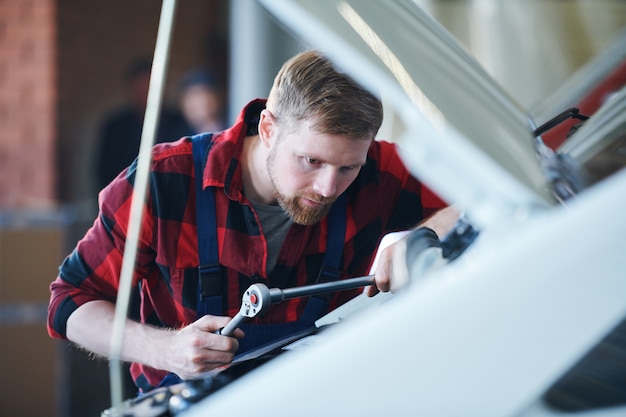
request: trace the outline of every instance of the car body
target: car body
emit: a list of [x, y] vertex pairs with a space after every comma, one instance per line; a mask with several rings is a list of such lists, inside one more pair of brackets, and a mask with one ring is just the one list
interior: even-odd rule
[[[624, 142], [626, 134], [626, 90], [614, 95], [563, 146], [563, 153], [552, 152], [534, 133], [537, 127], [532, 117], [499, 87], [446, 30], [410, 0], [365, 2], [354, 0], [262, 0], [262, 4], [289, 30], [311, 47], [321, 50], [342, 70], [384, 99], [386, 123], [409, 169], [446, 200], [464, 210], [462, 225], [476, 231], [458, 257], [423, 263], [423, 252], [405, 259], [412, 284], [396, 294], [369, 298], [359, 297], [341, 308], [325, 323], [332, 322], [302, 349], [291, 350], [242, 373], [181, 410], [180, 415], [365, 416], [393, 415], [510, 417], [570, 415], [599, 417], [626, 415], [626, 325], [626, 180]], [[607, 156], [616, 159], [612, 169], [591, 175], [593, 166], [601, 165]], [[458, 228], [445, 241], [453, 242], [463, 234]]]

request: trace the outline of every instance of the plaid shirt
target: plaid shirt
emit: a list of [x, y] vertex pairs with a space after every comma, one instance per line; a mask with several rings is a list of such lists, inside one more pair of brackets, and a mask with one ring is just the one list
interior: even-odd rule
[[[213, 136], [214, 143], [207, 160], [203, 181], [204, 187], [215, 187], [219, 256], [222, 273], [226, 278], [224, 315], [233, 316], [239, 311], [242, 293], [253, 282], [266, 282], [269, 287], [283, 288], [310, 284], [316, 281], [326, 247], [327, 219], [311, 226], [292, 225], [285, 239], [275, 267], [270, 276], [266, 274], [267, 249], [266, 240], [255, 212], [244, 193], [240, 157], [245, 136], [254, 125], [264, 104], [264, 100], [254, 100], [242, 111], [233, 127]], [[191, 140], [184, 137], [176, 142], [155, 145], [151, 166], [149, 192], [143, 218], [133, 283], [141, 286], [142, 296], [138, 320], [160, 326], [179, 327], [195, 321], [198, 287], [198, 262], [194, 173]], [[387, 233], [413, 227], [426, 216], [444, 204], [412, 177], [401, 162], [394, 145], [376, 140], [369, 150], [366, 164], [347, 191], [348, 213], [342, 267], [342, 279], [367, 274], [381, 238]], [[52, 285], [47, 329], [52, 337], [65, 338], [67, 319], [73, 311], [86, 302], [101, 299], [115, 302], [118, 287], [136, 167], [134, 163], [106, 187], [99, 196], [100, 213], [94, 224], [61, 265], [59, 275]], [[307, 299], [293, 299], [272, 306], [269, 312], [251, 323], [280, 323], [297, 321]], [[358, 291], [343, 291], [329, 299], [329, 310], [357, 295]], [[139, 366], [145, 375], [152, 373], [150, 380], [153, 385], [164, 373]]]

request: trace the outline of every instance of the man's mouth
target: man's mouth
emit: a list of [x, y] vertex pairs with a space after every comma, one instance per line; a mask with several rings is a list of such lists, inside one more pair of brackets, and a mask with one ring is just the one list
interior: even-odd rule
[[301, 197], [301, 200], [305, 206], [314, 207], [319, 207], [323, 205], [325, 204], [317, 200], [313, 200], [306, 197]]

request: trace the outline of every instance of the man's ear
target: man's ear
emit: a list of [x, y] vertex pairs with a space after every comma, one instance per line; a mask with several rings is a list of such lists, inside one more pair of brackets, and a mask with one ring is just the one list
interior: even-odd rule
[[273, 140], [276, 133], [276, 120], [270, 110], [263, 109], [260, 114], [258, 129], [260, 139], [264, 146], [270, 149], [272, 138]]

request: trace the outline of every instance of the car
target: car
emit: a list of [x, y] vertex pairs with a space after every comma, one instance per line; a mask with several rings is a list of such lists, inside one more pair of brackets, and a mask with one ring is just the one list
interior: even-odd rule
[[382, 97], [391, 134], [410, 170], [447, 201], [458, 206], [464, 213], [456, 228], [440, 242], [411, 232], [405, 246], [407, 287], [398, 293], [356, 298], [317, 322], [317, 330], [282, 340], [201, 379], [167, 388], [127, 403], [126, 415], [174, 415], [371, 416], [397, 415], [509, 417], [548, 416], [606, 417], [626, 415], [626, 196], [626, 89], [617, 92], [555, 151], [542, 141], [540, 126], [472, 59], [446, 30], [410, 0], [365, 2], [352, 0], [261, 0], [262, 5], [299, 39], [322, 52], [359, 83]]

